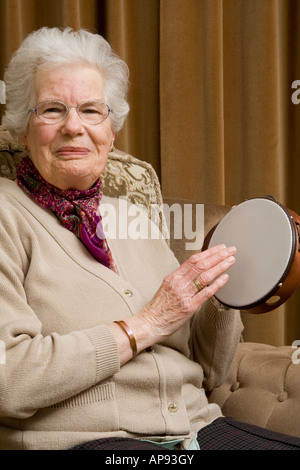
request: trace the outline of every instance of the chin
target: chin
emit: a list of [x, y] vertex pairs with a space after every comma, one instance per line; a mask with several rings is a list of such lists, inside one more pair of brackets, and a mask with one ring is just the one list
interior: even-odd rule
[[69, 190], [73, 189], [78, 190], [86, 190], [92, 187], [99, 177], [101, 173], [79, 171], [71, 172], [62, 172], [51, 179], [50, 183], [59, 188], [63, 190]]

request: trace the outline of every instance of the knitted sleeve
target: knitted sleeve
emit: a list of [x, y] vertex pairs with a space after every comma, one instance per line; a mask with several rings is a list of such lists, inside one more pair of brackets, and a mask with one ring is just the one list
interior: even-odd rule
[[204, 386], [206, 390], [210, 390], [221, 385], [225, 380], [229, 371], [235, 356], [243, 328], [240, 316], [240, 312], [232, 309], [226, 309], [219, 307], [211, 300], [206, 302], [195, 316], [192, 323], [191, 337], [190, 342], [191, 353], [194, 360], [202, 365], [204, 372]]

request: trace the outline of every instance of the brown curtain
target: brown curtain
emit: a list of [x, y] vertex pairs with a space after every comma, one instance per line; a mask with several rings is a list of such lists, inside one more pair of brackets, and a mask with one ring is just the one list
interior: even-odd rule
[[[300, 170], [300, 140], [298, 131], [300, 124], [300, 106], [292, 102], [292, 83], [300, 78], [300, 0], [50, 0], [0, 0], [0, 73], [2, 78], [5, 65], [24, 37], [34, 29], [44, 26], [70, 26], [76, 29], [82, 27], [96, 31], [103, 35], [130, 67], [130, 115], [117, 141], [118, 147], [152, 164], [160, 177], [164, 195], [212, 203], [236, 204], [248, 198], [272, 194], [284, 205], [300, 214], [300, 189], [297, 181]], [[259, 316], [243, 315], [246, 340], [263, 342], [276, 345], [289, 344], [300, 337], [300, 289], [281, 309]]]

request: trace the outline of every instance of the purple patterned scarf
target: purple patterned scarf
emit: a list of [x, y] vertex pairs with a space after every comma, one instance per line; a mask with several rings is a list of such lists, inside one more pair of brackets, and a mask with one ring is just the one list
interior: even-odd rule
[[38, 204], [53, 212], [64, 226], [76, 235], [83, 243], [95, 259], [105, 266], [117, 272], [118, 272], [103, 232], [101, 216], [98, 210], [100, 201], [102, 197], [100, 178], [89, 190], [62, 190], [52, 185], [42, 178], [29, 157], [27, 156], [17, 165], [17, 180], [18, 184], [28, 196]]

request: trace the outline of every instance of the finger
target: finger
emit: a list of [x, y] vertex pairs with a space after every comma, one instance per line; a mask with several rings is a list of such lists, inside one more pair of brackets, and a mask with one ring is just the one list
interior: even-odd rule
[[224, 244], [217, 244], [219, 245], [215, 245], [195, 255], [202, 255], [201, 259], [204, 259], [212, 255], [217, 253], [222, 250], [226, 248], [226, 245]]
[[202, 285], [199, 279], [195, 278], [194, 280], [193, 278], [193, 282], [196, 287], [198, 292], [199, 292], [205, 288], [205, 285]]
[[176, 270], [178, 274], [180, 274], [185, 275], [189, 270], [200, 262], [203, 261], [213, 255], [218, 253], [221, 249], [222, 250], [226, 249], [226, 246], [224, 244], [220, 244], [212, 247], [202, 252], [197, 253], [193, 255], [189, 258]]
[[211, 269], [217, 267], [219, 275], [221, 273], [224, 265], [226, 266], [227, 260], [230, 259], [230, 263], [233, 262], [233, 256], [236, 252], [236, 247], [230, 247], [224, 248], [219, 250], [215, 253], [206, 258], [199, 259], [196, 263], [191, 265], [190, 270], [187, 275], [191, 279], [198, 278], [201, 274], [203, 279], [199, 281], [202, 283], [209, 283], [205, 278], [205, 273]]
[[235, 262], [235, 258], [234, 256], [230, 256], [218, 263], [214, 266], [205, 271], [201, 271], [201, 272], [193, 281], [196, 287], [200, 290], [204, 288], [209, 284], [210, 284], [218, 277], [227, 271]]
[[194, 297], [197, 302], [202, 303], [207, 300], [214, 296], [218, 291], [220, 289], [228, 282], [229, 277], [230, 276], [226, 273], [220, 276], [216, 279], [210, 284], [196, 294]]

